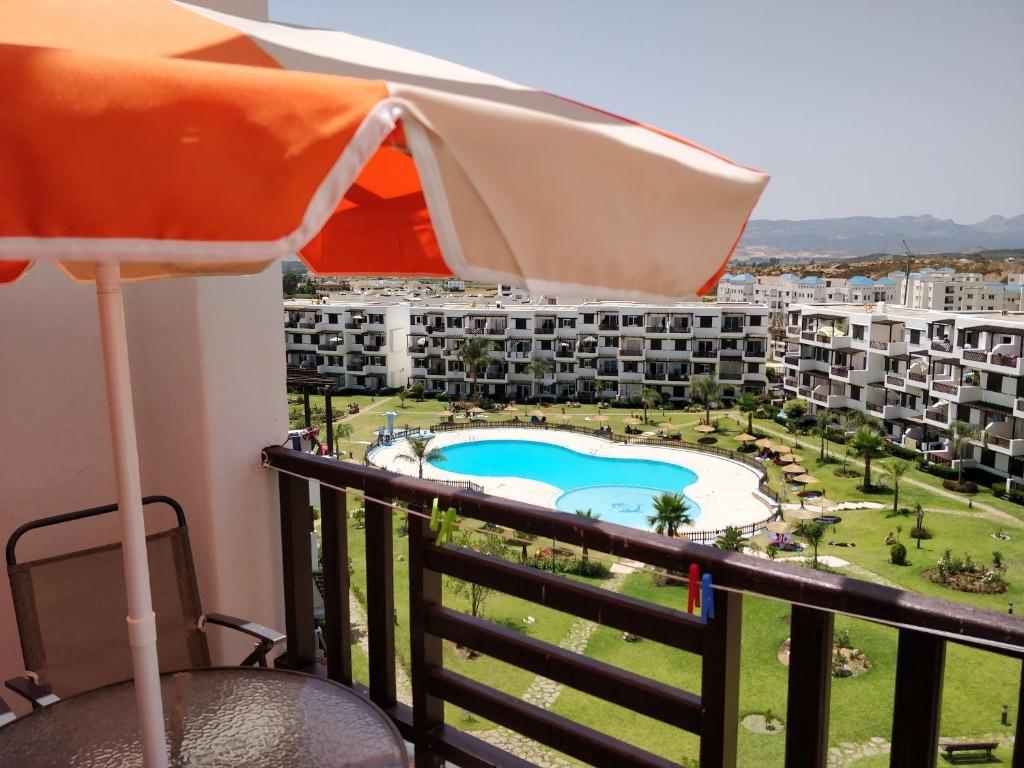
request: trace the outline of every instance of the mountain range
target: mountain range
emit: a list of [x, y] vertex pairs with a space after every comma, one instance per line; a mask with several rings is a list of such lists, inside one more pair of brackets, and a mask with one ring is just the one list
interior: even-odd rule
[[929, 215], [883, 218], [862, 216], [842, 218], [799, 220], [750, 220], [737, 251], [739, 258], [787, 253], [817, 253], [838, 256], [856, 256], [877, 253], [902, 253], [904, 238], [915, 254], [968, 252], [977, 250], [1024, 247], [1024, 215], [1007, 218], [998, 214], [975, 224], [961, 224], [949, 219], [943, 220]]

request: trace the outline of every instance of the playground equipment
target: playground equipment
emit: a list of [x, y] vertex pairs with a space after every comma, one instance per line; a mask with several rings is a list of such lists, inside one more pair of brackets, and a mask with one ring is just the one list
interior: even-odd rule
[[[315, 426], [311, 426], [298, 429], [292, 429], [288, 431], [288, 439], [285, 444], [290, 440], [293, 450], [300, 451], [325, 456], [330, 455], [330, 450], [318, 440], [319, 428]], [[308, 441], [309, 449], [305, 448], [303, 444], [303, 440]]]

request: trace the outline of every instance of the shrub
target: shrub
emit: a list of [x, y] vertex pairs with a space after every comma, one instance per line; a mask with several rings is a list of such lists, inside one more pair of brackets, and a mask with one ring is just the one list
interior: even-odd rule
[[976, 483], [969, 481], [959, 483], [952, 479], [944, 479], [942, 485], [947, 490], [963, 493], [972, 494], [976, 493], [978, 489]]
[[933, 533], [928, 527], [918, 527], [915, 525], [910, 530], [910, 538], [926, 540], [933, 538]]
[[992, 484], [991, 489], [993, 493], [996, 497], [1002, 497], [1006, 493], [1006, 489], [1005, 482], [996, 482]]
[[438, 401], [445, 402], [449, 400], [449, 396], [446, 392], [441, 392], [436, 395], [436, 400]]
[[954, 479], [958, 477], [958, 472], [950, 467], [933, 463], [927, 463], [921, 467], [923, 471], [938, 477], [949, 479]]
[[530, 567], [546, 571], [564, 574], [575, 575], [591, 578], [605, 578], [609, 573], [609, 568], [602, 562], [589, 559], [585, 561], [576, 557], [556, 556], [555, 558], [533, 554], [528, 557], [524, 564]]
[[841, 648], [852, 648], [851, 640], [849, 631], [845, 629], [841, 629], [835, 633], [834, 643]]
[[888, 444], [889, 453], [896, 457], [908, 460], [913, 460], [919, 455], [917, 451], [905, 448], [894, 443]]
[[1015, 489], [1011, 489], [1008, 493], [1007, 496], [1009, 500], [1015, 503], [1024, 505], [1024, 491], [1019, 490]]
[[993, 559], [992, 561], [995, 568], [1002, 568], [1002, 563], [1003, 557], [1000, 551], [993, 551], [992, 555]]
[[901, 542], [896, 542], [891, 546], [890, 553], [891, 562], [895, 565], [906, 565], [907, 551], [905, 546]]

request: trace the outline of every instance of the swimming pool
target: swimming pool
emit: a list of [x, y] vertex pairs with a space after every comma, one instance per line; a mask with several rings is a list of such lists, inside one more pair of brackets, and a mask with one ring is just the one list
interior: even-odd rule
[[[472, 476], [489, 477], [513, 476], [542, 482], [564, 491], [554, 504], [560, 511], [573, 512], [578, 509], [592, 509], [603, 520], [639, 528], [649, 528], [646, 517], [654, 512], [651, 505], [652, 498], [665, 491], [683, 494], [685, 488], [697, 480], [697, 474], [686, 467], [661, 461], [594, 456], [550, 443], [500, 439], [457, 443], [442, 448], [446, 461], [432, 464], [449, 472]], [[694, 521], [700, 516], [701, 510], [691, 499], [687, 499]]]

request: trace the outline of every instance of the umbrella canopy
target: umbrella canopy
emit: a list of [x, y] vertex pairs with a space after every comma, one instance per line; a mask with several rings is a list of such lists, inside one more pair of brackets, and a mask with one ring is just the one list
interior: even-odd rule
[[795, 518], [801, 520], [812, 520], [820, 514], [818, 511], [807, 509], [793, 509], [791, 510], [786, 510], [785, 516]]
[[[63, 7], [57, 23], [48, 3], [0, 4], [1, 67], [8, 74], [0, 115], [6, 146], [20, 149], [0, 156], [0, 282], [17, 278], [33, 260], [56, 260], [80, 280], [93, 277], [97, 260], [120, 264], [122, 277], [136, 279], [185, 274], [248, 274], [296, 251], [315, 273], [450, 276], [520, 285], [534, 293], [570, 290], [609, 297], [669, 300], [700, 295], [715, 285], [769, 177], [670, 134], [458, 65], [346, 34], [260, 22], [161, 0], [137, 0], [128, 14], [118, 4], [84, 0]], [[25, 160], [32, 157], [31, 184], [26, 183]], [[621, 254], [633, 254], [627, 278]]]
[[563, 421], [567, 421], [571, 420], [572, 416], [571, 414], [564, 413], [562, 414], [558, 414], [557, 417], [558, 418]]
[[744, 443], [754, 441], [758, 439], [753, 435], [747, 433], [743, 433], [735, 438], [738, 442]]
[[519, 408], [513, 403], [508, 404], [510, 405], [505, 406], [502, 410], [506, 412], [518, 412]]
[[608, 421], [608, 416], [602, 413], [600, 413], [595, 416], [591, 416], [590, 419], [592, 421]]
[[622, 423], [633, 426], [640, 424], [644, 422], [640, 419], [632, 416], [624, 418]]
[[793, 463], [794, 464], [789, 464], [782, 467], [783, 473], [787, 475], [796, 475], [805, 473], [806, 469], [799, 464]]
[[546, 415], [544, 411], [540, 409], [535, 409], [530, 411], [528, 415], [532, 417], [540, 418]]
[[454, 415], [453, 412], [447, 410], [443, 410], [438, 413], [438, 416], [443, 417], [450, 417]]
[[707, 434], [712, 433], [716, 431], [716, 427], [709, 425], [699, 425], [693, 429], [698, 433]]
[[49, 3], [0, 3], [0, 69], [6, 73], [0, 116], [0, 283], [16, 280], [36, 261], [58, 262], [76, 280], [95, 280], [121, 522], [130, 635], [144, 760], [147, 767], [167, 765], [137, 448], [121, 282], [185, 275], [253, 274], [279, 258], [297, 252], [314, 273], [451, 276], [521, 285], [530, 291], [666, 301], [703, 294], [716, 284], [769, 177], [670, 134], [457, 65], [346, 34], [259, 22], [162, 0], [138, 0], [130, 5], [83, 0], [54, 9]]
[[673, 423], [669, 421], [659, 423], [658, 427], [664, 430], [675, 430], [679, 428]]
[[796, 463], [802, 460], [802, 457], [793, 453], [788, 453], [779, 457], [780, 461], [790, 463]]
[[483, 413], [486, 411], [478, 406], [473, 406], [466, 411], [471, 414], [476, 414]]
[[793, 526], [789, 523], [782, 520], [774, 520], [767, 523], [765, 527], [770, 532], [776, 534], [784, 534], [792, 532]]
[[795, 482], [801, 484], [814, 484], [820, 482], [817, 478], [810, 474], [805, 473], [790, 478], [792, 482]]
[[762, 438], [755, 441], [755, 446], [766, 449], [771, 449], [775, 446], [774, 441], [770, 438]]
[[785, 453], [791, 450], [790, 446], [783, 443], [771, 443], [770, 448], [771, 450], [780, 454]]

